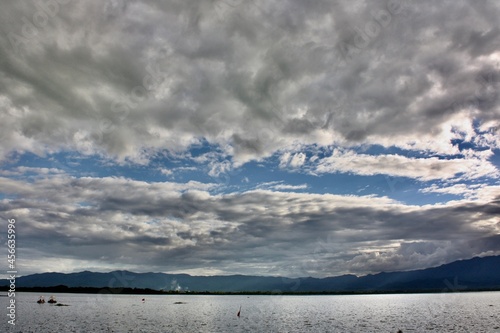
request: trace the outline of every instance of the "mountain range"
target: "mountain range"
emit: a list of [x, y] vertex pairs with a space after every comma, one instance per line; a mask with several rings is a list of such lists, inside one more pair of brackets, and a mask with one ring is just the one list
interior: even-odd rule
[[[354, 275], [346, 275], [323, 278], [293, 278], [239, 275], [219, 276], [192, 276], [187, 274], [137, 273], [126, 271], [114, 271], [107, 273], [101, 273], [86, 271], [75, 273], [43, 273], [24, 276], [16, 278], [16, 287], [50, 287], [63, 285], [69, 287], [118, 288], [147, 288], [157, 290], [171, 290], [201, 292], [303, 292], [380, 292], [403, 291], [448, 291], [490, 289], [500, 289], [500, 256], [489, 256], [457, 261], [437, 267], [418, 270], [399, 272], [384, 272], [358, 277]], [[0, 280], [0, 286], [8, 286], [8, 280]]]

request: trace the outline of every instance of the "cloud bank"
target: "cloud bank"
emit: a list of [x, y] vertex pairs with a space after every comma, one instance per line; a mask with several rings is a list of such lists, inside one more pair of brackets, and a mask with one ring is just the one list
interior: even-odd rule
[[[458, 138], [498, 149], [500, 145], [497, 133], [500, 112], [498, 107], [499, 61], [498, 6], [492, 2], [478, 4], [462, 1], [438, 4], [431, 2], [417, 6], [410, 1], [397, 0], [345, 3], [318, 1], [313, 4], [296, 1], [274, 2], [255, 1], [245, 2], [145, 1], [119, 1], [61, 1], [45, 10], [29, 1], [8, 3], [2, 12], [0, 104], [3, 110], [1, 123], [2, 141], [0, 157], [4, 159], [11, 151], [24, 151], [39, 154], [64, 150], [76, 150], [84, 154], [98, 153], [108, 158], [146, 163], [157, 150], [182, 151], [203, 139], [220, 147], [236, 166], [249, 161], [268, 157], [280, 150], [288, 150], [297, 144], [347, 147], [370, 144], [450, 155], [458, 151], [450, 139]], [[288, 163], [292, 167], [301, 166], [304, 156], [294, 155]], [[471, 125], [480, 123], [481, 131]]]
[[345, 273], [361, 273], [426, 267], [472, 256], [500, 253], [498, 238], [500, 230], [499, 211], [500, 187], [486, 188], [481, 200], [452, 202], [442, 205], [414, 206], [402, 204], [386, 197], [333, 195], [256, 190], [239, 193], [213, 195], [207, 191], [217, 185], [193, 182], [185, 183], [148, 183], [121, 178], [76, 178], [63, 175], [54, 175], [29, 182], [0, 177], [1, 190], [12, 198], [0, 200], [1, 217], [16, 216], [19, 242], [30, 256], [20, 261], [20, 269], [27, 273], [32, 271], [43, 258], [58, 258], [57, 267], [42, 267], [41, 271], [71, 270], [75, 261], [94, 263], [98, 269], [126, 267], [140, 271], [151, 270], [202, 273], [236, 273], [295, 276], [324, 276]]
[[[199, 273], [234, 273], [326, 276], [350, 272], [358, 274], [425, 267], [477, 255], [498, 254], [499, 215], [500, 87], [500, 6], [497, 2], [377, 0], [335, 1], [194, 0], [148, 1], [120, 0], [30, 0], [4, 3], [0, 15], [0, 218], [18, 219], [23, 273], [51, 270], [70, 271], [83, 266], [100, 270], [118, 268]], [[432, 198], [432, 205], [418, 199], [398, 200], [407, 193], [377, 191], [375, 182], [382, 177], [415, 184], [414, 194]], [[362, 189], [348, 187], [357, 181]]]

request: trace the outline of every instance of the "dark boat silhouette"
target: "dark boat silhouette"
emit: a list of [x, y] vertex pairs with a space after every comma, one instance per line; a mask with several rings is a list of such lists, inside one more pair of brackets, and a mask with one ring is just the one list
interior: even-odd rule
[[45, 303], [45, 300], [43, 296], [40, 296], [37, 302], [38, 304], [42, 304]]
[[48, 303], [53, 304], [57, 303], [57, 302], [54, 296], [51, 296], [49, 300], [48, 299]]

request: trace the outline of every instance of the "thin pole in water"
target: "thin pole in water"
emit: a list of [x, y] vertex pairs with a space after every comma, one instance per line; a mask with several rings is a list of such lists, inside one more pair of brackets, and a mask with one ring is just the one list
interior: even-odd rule
[[240, 317], [241, 309], [241, 304], [238, 312], [237, 315], [238, 319]]

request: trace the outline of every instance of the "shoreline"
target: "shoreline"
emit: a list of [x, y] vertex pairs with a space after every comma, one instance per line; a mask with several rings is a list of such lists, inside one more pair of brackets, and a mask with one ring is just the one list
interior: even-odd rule
[[[480, 292], [491, 292], [500, 291], [500, 288], [483, 288], [473, 289], [451, 290], [424, 289], [420, 290], [371, 290], [317, 291], [303, 291], [299, 292], [291, 291], [242, 291], [228, 292], [206, 291], [181, 291], [171, 290], [167, 291], [144, 288], [114, 288], [104, 287], [100, 288], [94, 287], [78, 287], [55, 286], [51, 287], [20, 287], [16, 288], [16, 292], [59, 293], [92, 294], [112, 294], [135, 295], [249, 295], [257, 296], [261, 295], [278, 296], [282, 295], [299, 296], [328, 295], [368, 295], [391, 294], [430, 294], [457, 293]], [[0, 292], [7, 292], [9, 289], [5, 286], [0, 286]]]

